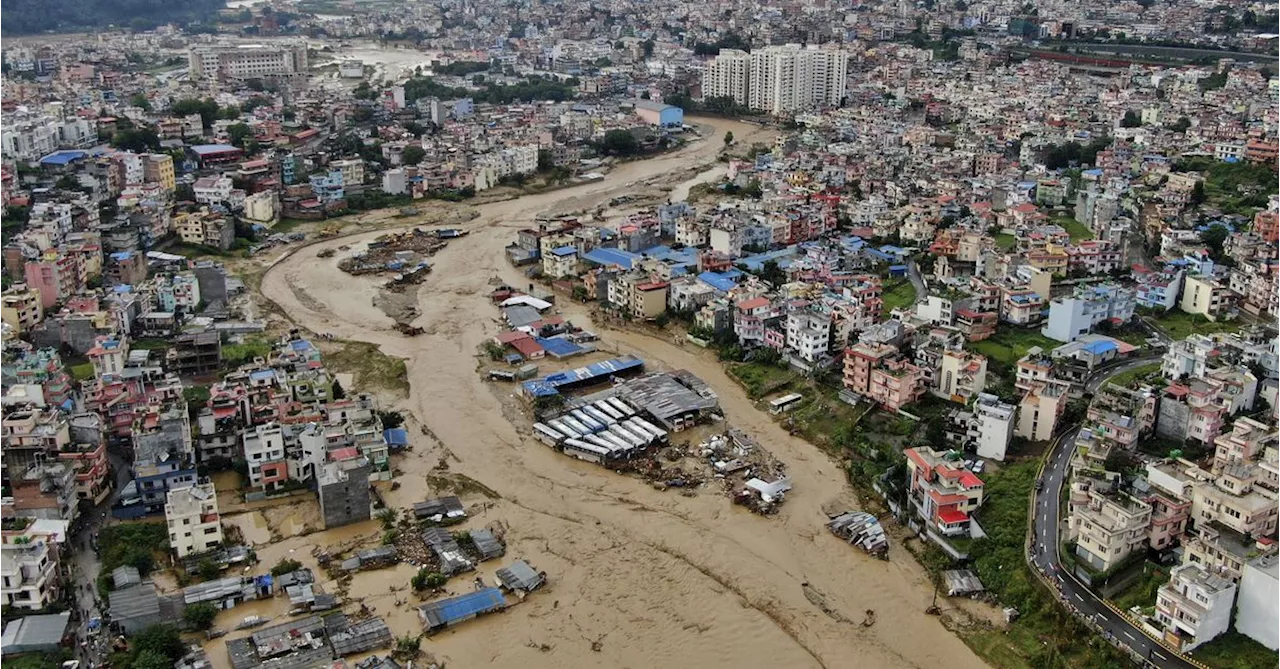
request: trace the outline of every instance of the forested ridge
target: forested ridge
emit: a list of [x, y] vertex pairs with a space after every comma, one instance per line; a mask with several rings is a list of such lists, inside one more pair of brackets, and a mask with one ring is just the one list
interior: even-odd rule
[[145, 29], [168, 23], [212, 20], [220, 9], [225, 8], [225, 0], [5, 0], [0, 6], [0, 30], [6, 35], [28, 34], [49, 31], [70, 32], [105, 28], [109, 25]]

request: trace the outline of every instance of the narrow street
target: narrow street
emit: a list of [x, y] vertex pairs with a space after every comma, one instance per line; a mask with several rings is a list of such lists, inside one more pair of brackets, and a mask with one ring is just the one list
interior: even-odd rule
[[[1118, 642], [1142, 658], [1151, 666], [1167, 669], [1190, 669], [1194, 666], [1151, 638], [1144, 632], [1103, 603], [1088, 587], [1063, 567], [1060, 559], [1061, 497], [1070, 461], [1074, 455], [1077, 426], [1062, 434], [1054, 444], [1043, 474], [1043, 490], [1034, 495], [1034, 539], [1030, 560], [1033, 567], [1046, 575], [1059, 591], [1060, 601], [1078, 616], [1093, 624], [1110, 640]], [[1105, 381], [1132, 368], [1152, 362], [1151, 355], [1100, 372], [1085, 382], [1091, 394]]]

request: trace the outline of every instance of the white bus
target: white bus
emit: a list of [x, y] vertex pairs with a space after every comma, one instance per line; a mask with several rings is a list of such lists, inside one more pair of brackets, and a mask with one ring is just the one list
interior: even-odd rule
[[604, 400], [599, 400], [592, 404], [593, 407], [617, 421], [623, 420], [625, 417], [623, 413]]
[[565, 435], [545, 424], [539, 422], [533, 424], [533, 430], [536, 437], [541, 441], [549, 446], [556, 447], [559, 443], [565, 439]]
[[769, 410], [771, 414], [776, 415], [783, 413], [793, 408], [803, 399], [803, 395], [796, 393], [790, 393], [774, 400], [769, 403]]
[[564, 453], [578, 459], [584, 460], [601, 464], [605, 462], [609, 455], [609, 450], [580, 440], [570, 439], [563, 444]]
[[610, 397], [608, 400], [609, 404], [619, 411], [625, 416], [629, 417], [635, 415], [635, 410], [630, 405], [620, 398], [614, 397]]
[[607, 427], [616, 423], [616, 420], [602, 411], [590, 405], [586, 405], [582, 407], [582, 411], [587, 415], [595, 419]]

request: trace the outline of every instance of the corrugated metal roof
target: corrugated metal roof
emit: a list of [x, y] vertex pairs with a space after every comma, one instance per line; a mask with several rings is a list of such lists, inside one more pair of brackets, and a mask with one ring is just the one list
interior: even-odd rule
[[482, 614], [502, 609], [506, 606], [506, 600], [497, 588], [485, 588], [477, 591], [459, 596], [425, 604], [419, 608], [419, 613], [428, 629], [433, 629], [454, 624]]

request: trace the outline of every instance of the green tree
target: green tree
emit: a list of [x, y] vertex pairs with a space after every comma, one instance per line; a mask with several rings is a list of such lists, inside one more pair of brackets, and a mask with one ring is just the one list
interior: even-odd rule
[[638, 144], [634, 136], [630, 131], [621, 129], [615, 129], [607, 132], [604, 137], [601, 143], [601, 149], [606, 153], [610, 155], [618, 155], [627, 156], [636, 153], [638, 149]]
[[723, 138], [723, 143], [725, 147], [729, 146], [733, 143], [734, 139], [734, 135], [732, 131], [727, 131]]
[[220, 109], [216, 101], [209, 99], [186, 98], [173, 103], [171, 110], [175, 115], [184, 116], [192, 114], [200, 114], [203, 126], [206, 130], [211, 127], [214, 120], [218, 118]]
[[302, 564], [296, 560], [288, 559], [281, 559], [271, 570], [271, 575], [276, 577], [302, 569]]
[[163, 655], [151, 650], [145, 650], [137, 653], [133, 658], [130, 665], [133, 669], [170, 669], [173, 665], [173, 661]]
[[145, 94], [146, 93], [139, 92], [130, 97], [129, 101], [131, 106], [138, 107], [147, 112], [152, 111], [152, 106], [150, 101]]
[[[1206, 200], [1206, 195], [1204, 183], [1203, 181], [1196, 181], [1189, 196], [1189, 203], [1192, 205], [1198, 205], [1204, 203]], [[1222, 226], [1214, 226], [1218, 228]]]
[[[167, 660], [166, 668], [171, 667], [173, 662], [182, 657], [186, 653], [186, 648], [176, 628], [171, 625], [162, 624], [149, 626], [134, 636], [132, 640], [132, 650], [136, 653], [135, 658], [147, 653], [151, 653]], [[136, 662], [128, 666], [140, 666]]]
[[1213, 225], [1199, 235], [1201, 239], [1209, 249], [1211, 255], [1216, 261], [1223, 257], [1223, 252], [1226, 239], [1230, 236], [1230, 230], [1226, 227], [1222, 225]]
[[1186, 116], [1182, 116], [1175, 122], [1169, 125], [1169, 130], [1178, 133], [1185, 133], [1187, 129], [1189, 129], [1191, 125], [1191, 121]]
[[406, 165], [416, 165], [422, 162], [426, 154], [425, 150], [420, 146], [416, 145], [412, 145], [405, 148], [402, 153], [402, 162]]
[[1127, 110], [1121, 120], [1120, 125], [1123, 128], [1133, 128], [1141, 126], [1141, 119], [1139, 115], [1132, 110]]
[[227, 127], [227, 131], [230, 142], [234, 146], [244, 148], [247, 139], [251, 139], [254, 135], [251, 127], [243, 123], [238, 123]]
[[157, 132], [149, 126], [117, 131], [111, 140], [111, 145], [122, 150], [139, 153], [150, 151], [158, 151], [160, 147], [160, 140]]
[[643, 55], [645, 59], [649, 58], [653, 55], [655, 44], [654, 39], [647, 39], [642, 43]]
[[554, 156], [551, 150], [547, 149], [538, 149], [538, 155], [537, 170], [540, 172], [548, 172], [554, 169]]
[[198, 563], [196, 571], [198, 576], [203, 580], [212, 580], [218, 577], [221, 571], [216, 563], [212, 559], [204, 558]]
[[202, 631], [211, 628], [218, 613], [218, 609], [211, 603], [207, 602], [199, 602], [186, 607], [183, 613], [183, 618], [194, 628]]
[[339, 381], [335, 379], [332, 384], [331, 389], [331, 398], [334, 400], [340, 400], [346, 397], [345, 391]]

